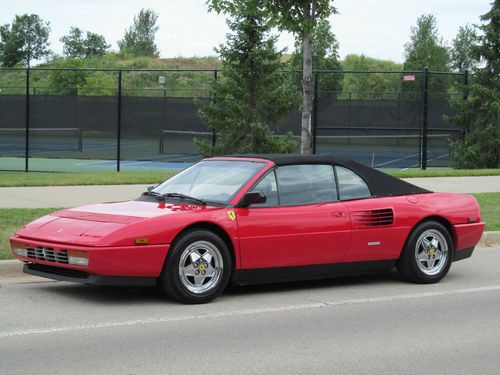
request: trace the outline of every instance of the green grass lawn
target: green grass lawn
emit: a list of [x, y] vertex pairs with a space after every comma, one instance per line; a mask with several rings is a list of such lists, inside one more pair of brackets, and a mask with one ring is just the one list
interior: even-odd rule
[[27, 223], [39, 217], [58, 210], [57, 208], [42, 208], [38, 209], [0, 209], [0, 260], [8, 259], [12, 259], [13, 257], [10, 250], [9, 237], [13, 235], [18, 228]]
[[[59, 186], [82, 185], [92, 185], [151, 184], [161, 182], [174, 174], [174, 171], [163, 171], [159, 172], [143, 172], [139, 173], [129, 172], [100, 172], [96, 173], [42, 172], [32, 172], [28, 173], [20, 172], [0, 172], [0, 187], [27, 186]], [[423, 171], [417, 169], [399, 170], [388, 170], [387, 173], [401, 178], [418, 177], [470, 176], [477, 176], [500, 175], [500, 169], [459, 170], [447, 168], [437, 168]]]
[[164, 171], [160, 172], [143, 172], [139, 173], [127, 172], [74, 173], [60, 172], [62, 173], [44, 172], [32, 172], [28, 173], [22, 172], [0, 172], [0, 187], [31, 186], [60, 186], [83, 185], [111, 185], [134, 184], [152, 184], [164, 181], [175, 173], [171, 171]]
[[[41, 209], [0, 209], [0, 260], [5, 259], [12, 259], [8, 238], [21, 226], [45, 214], [58, 210], [58, 208], [45, 208]], [[479, 194], [472, 194], [478, 199], [481, 209], [482, 220], [487, 223], [486, 231], [500, 231], [500, 193], [481, 193]]]
[[387, 173], [400, 178], [425, 177], [453, 177], [476, 176], [496, 176], [500, 175], [500, 169], [463, 169], [441, 168], [432, 168], [426, 170], [414, 169], [398, 170], [394, 170], [384, 171]]
[[500, 193], [477, 193], [471, 195], [475, 196], [479, 203], [481, 208], [481, 216], [482, 220], [486, 222], [486, 231], [500, 231]]

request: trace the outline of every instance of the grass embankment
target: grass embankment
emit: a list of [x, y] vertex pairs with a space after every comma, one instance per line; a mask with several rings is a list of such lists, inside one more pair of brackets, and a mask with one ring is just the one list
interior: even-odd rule
[[[10, 236], [14, 234], [16, 230], [25, 224], [45, 214], [58, 210], [57, 208], [46, 208], [42, 209], [0, 209], [0, 260], [13, 258], [8, 240]], [[486, 231], [500, 231], [500, 193], [481, 193], [479, 194], [473, 194], [478, 200], [481, 207], [482, 220], [487, 223]]]
[[[71, 173], [31, 172], [32, 173], [17, 172], [0, 172], [0, 187], [25, 186], [54, 186], [89, 185], [151, 184], [157, 183], [163, 181], [175, 173], [172, 171], [164, 171], [160, 172], [139, 172], [141, 173], [127, 172]], [[440, 177], [463, 176], [483, 176], [500, 175], [500, 169], [457, 170], [444, 168], [442, 169], [431, 169], [423, 171], [416, 169], [396, 171], [392, 170], [386, 172], [390, 174], [401, 178], [420, 177]]]

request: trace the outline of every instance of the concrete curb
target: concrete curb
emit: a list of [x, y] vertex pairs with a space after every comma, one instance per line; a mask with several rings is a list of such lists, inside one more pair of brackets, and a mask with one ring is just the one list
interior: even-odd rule
[[17, 260], [6, 260], [0, 261], [0, 277], [4, 278], [16, 276], [20, 274], [22, 274], [23, 263], [16, 259]]
[[[5, 281], [12, 280], [12, 278], [25, 278], [29, 281], [43, 280], [47, 281], [48, 280], [36, 277], [25, 275], [22, 271], [24, 263], [16, 259], [14, 260], [6, 260], [0, 261], [0, 283]], [[500, 244], [500, 231], [493, 231], [489, 232], [484, 232], [478, 246], [483, 247], [493, 247], [498, 244]]]
[[478, 245], [480, 246], [487, 247], [492, 247], [496, 244], [500, 244], [500, 231], [492, 231], [488, 232], [484, 232], [480, 241]]
[[0, 284], [24, 283], [41, 282], [46, 282], [51, 280], [29, 275], [23, 273], [23, 267], [24, 263], [16, 259], [17, 260], [6, 260], [0, 261]]

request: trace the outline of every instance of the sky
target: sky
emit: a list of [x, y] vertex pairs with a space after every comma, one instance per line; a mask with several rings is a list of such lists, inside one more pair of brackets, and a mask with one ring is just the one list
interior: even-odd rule
[[[151, 8], [159, 13], [159, 30], [156, 36], [156, 41], [161, 57], [183, 57], [215, 55], [213, 48], [223, 42], [228, 31], [224, 16], [208, 13], [206, 0], [89, 0], [0, 0], [0, 24], [10, 23], [16, 14], [31, 13], [37, 14], [44, 20], [50, 22], [51, 32], [49, 40], [51, 49], [58, 54], [62, 54], [62, 43], [58, 40], [68, 32], [71, 26], [75, 26], [104, 35], [108, 43], [117, 51], [117, 41], [121, 39], [126, 28], [131, 25], [134, 16], [142, 8]], [[479, 17], [490, 9], [491, 0], [335, 0], [334, 4], [338, 10], [338, 14], [331, 17], [330, 22], [340, 44], [339, 51], [341, 58], [353, 53], [400, 62], [404, 61], [404, 45], [409, 39], [410, 27], [415, 24], [418, 16], [425, 13], [436, 15], [439, 32], [445, 42], [449, 44], [455, 36], [459, 27], [468, 23], [480, 23]], [[288, 48], [289, 52], [293, 51], [294, 37], [287, 33], [280, 33], [278, 48]]]

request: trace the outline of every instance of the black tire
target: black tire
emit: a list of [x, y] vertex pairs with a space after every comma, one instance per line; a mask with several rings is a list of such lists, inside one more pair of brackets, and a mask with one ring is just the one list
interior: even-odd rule
[[[426, 221], [416, 226], [409, 236], [397, 264], [397, 268], [400, 275], [406, 280], [414, 283], [425, 284], [438, 282], [447, 274], [450, 268], [453, 258], [454, 251], [452, 238], [445, 226], [438, 222], [434, 221]], [[443, 256], [439, 261], [435, 261], [438, 256]], [[421, 259], [417, 260], [417, 254], [421, 254]], [[440, 246], [435, 246], [430, 243], [438, 244]], [[434, 237], [433, 241], [428, 240]], [[442, 249], [446, 248], [445, 253]], [[445, 258], [442, 254], [446, 253]], [[424, 248], [428, 245], [428, 249]], [[422, 258], [428, 258], [428, 260]]]
[[[195, 229], [184, 233], [174, 241], [168, 253], [159, 281], [160, 288], [172, 299], [187, 304], [197, 304], [210, 302], [222, 293], [230, 280], [232, 264], [231, 257], [227, 244], [217, 235], [209, 230]], [[204, 284], [196, 285], [196, 278], [202, 278], [201, 273], [205, 275], [204, 270], [212, 272], [214, 276], [206, 276]], [[196, 257], [204, 254], [205, 248], [212, 260], [209, 264], [205, 258], [201, 257], [196, 261], [192, 261], [191, 253]], [[196, 272], [198, 276], [190, 275], [184, 275], [191, 272]], [[181, 261], [183, 269], [189, 269], [188, 273], [181, 271]], [[192, 249], [199, 249], [197, 252]]]

